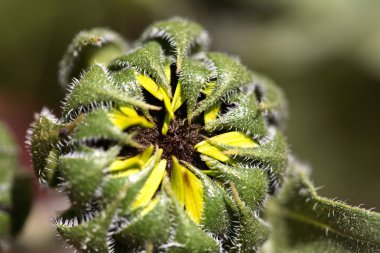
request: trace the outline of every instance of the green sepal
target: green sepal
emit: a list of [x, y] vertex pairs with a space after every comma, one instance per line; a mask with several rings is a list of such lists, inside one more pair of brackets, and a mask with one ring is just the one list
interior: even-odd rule
[[196, 103], [205, 84], [211, 79], [216, 76], [215, 72], [206, 65], [208, 64], [189, 58], [184, 59], [182, 68], [179, 76], [179, 80], [182, 84], [182, 92], [185, 98], [187, 107], [187, 112], [189, 116], [194, 110]]
[[157, 107], [151, 106], [140, 100], [134, 98], [130, 96], [116, 85], [105, 67], [101, 65], [93, 65], [80, 79], [73, 83], [72, 87], [69, 88], [70, 92], [66, 95], [66, 100], [63, 106], [63, 115], [66, 121], [70, 121], [77, 117], [81, 113], [87, 113], [87, 112], [100, 107], [109, 107], [113, 106], [118, 107], [126, 105], [130, 105], [148, 109], [158, 109]]
[[207, 58], [213, 65], [216, 69], [217, 73], [217, 78], [216, 85], [211, 94], [205, 99], [199, 103], [195, 111], [191, 114], [191, 118], [197, 116], [205, 110], [221, 100], [226, 99], [228, 100], [229, 95], [234, 92], [238, 88], [242, 86], [250, 84], [253, 80], [251, 73], [236, 59], [221, 53], [211, 52], [213, 53], [207, 53]]
[[118, 243], [123, 244], [118, 247], [123, 247], [124, 252], [135, 250], [142, 250], [146, 243], [153, 243], [154, 248], [158, 248], [169, 240], [171, 229], [170, 211], [172, 205], [172, 201], [165, 193], [157, 194], [158, 202], [151, 210], [145, 211], [145, 208], [137, 210], [133, 216], [128, 218], [125, 225], [120, 225], [123, 227], [114, 236]]
[[94, 213], [85, 213], [77, 216], [74, 210], [68, 210], [59, 218], [55, 221], [56, 228], [60, 236], [70, 245], [74, 247], [81, 252], [85, 253], [104, 252], [110, 252], [111, 239], [108, 235], [111, 225], [112, 220], [117, 214], [117, 208], [120, 203], [119, 200], [119, 196], [115, 196], [115, 201], [104, 210]]
[[213, 173], [212, 174], [213, 176], [227, 185], [231, 182], [235, 185], [239, 193], [239, 196], [244, 203], [246, 207], [250, 209], [253, 212], [259, 210], [260, 207], [267, 194], [268, 186], [269, 181], [267, 173], [261, 168], [249, 167], [242, 167], [238, 165], [230, 165], [224, 164], [214, 159], [207, 156], [201, 155], [202, 160], [203, 160]]
[[120, 57], [116, 59], [111, 63], [110, 68], [112, 70], [128, 69], [130, 68], [134, 69], [139, 73], [150, 77], [161, 87], [168, 93], [169, 97], [171, 97], [172, 93], [168, 78], [165, 73], [165, 67], [169, 64], [163, 55], [160, 45], [156, 42], [148, 42], [137, 49], [126, 55]]
[[221, 252], [221, 245], [213, 238], [204, 231], [190, 219], [188, 215], [180, 204], [179, 204], [174, 197], [173, 202], [173, 226], [175, 230], [174, 238], [168, 242], [166, 251], [169, 253], [180, 253], [205, 252], [213, 253], [217, 252]]
[[59, 160], [59, 165], [60, 173], [63, 178], [64, 183], [62, 186], [63, 190], [68, 194], [70, 201], [72, 205], [79, 208], [83, 208], [89, 205], [90, 202], [101, 194], [101, 190], [105, 180], [105, 169], [111, 162], [115, 160], [120, 150], [118, 147], [114, 147], [106, 151], [87, 148], [87, 151], [76, 152], [61, 156]]
[[269, 233], [269, 229], [263, 222], [259, 217], [257, 212], [252, 213], [251, 211], [240, 198], [240, 194], [234, 183], [230, 183], [232, 197], [239, 211], [238, 213], [239, 217], [239, 227], [237, 235], [235, 239], [234, 239], [236, 243], [232, 246], [231, 252], [246, 253], [257, 252], [268, 237]]
[[113, 31], [105, 28], [94, 28], [94, 29], [83, 31], [77, 34], [70, 45], [67, 49], [63, 58], [60, 63], [59, 76], [59, 80], [62, 86], [65, 86], [69, 84], [73, 78], [78, 78], [81, 72], [87, 70], [92, 65], [96, 63], [99, 64], [106, 64], [116, 57], [126, 52], [128, 46], [121, 36]]
[[37, 115], [34, 123], [29, 131], [31, 133], [28, 137], [30, 144], [30, 149], [32, 157], [34, 172], [38, 179], [42, 182], [50, 184], [53, 183], [54, 179], [55, 171], [54, 172], [55, 167], [50, 165], [50, 161], [55, 162], [57, 158], [54, 154], [55, 154], [61, 143], [59, 142], [61, 130], [63, 129], [63, 125], [60, 124], [53, 114], [44, 108], [41, 113]]
[[121, 145], [125, 145], [137, 147], [139, 146], [133, 139], [133, 135], [131, 134], [125, 133], [113, 124], [109, 117], [108, 112], [104, 109], [100, 108], [90, 112], [84, 116], [77, 125], [74, 130], [72, 136], [71, 134], [70, 142], [79, 143], [84, 143], [99, 140], [113, 140], [117, 142]]
[[225, 113], [221, 115], [216, 119], [207, 123], [205, 129], [211, 132], [222, 130], [235, 130], [246, 133], [248, 135], [252, 136], [257, 139], [264, 137], [267, 133], [267, 125], [264, 116], [259, 108], [258, 102], [252, 94], [242, 94], [235, 98], [234, 99], [234, 106]]
[[253, 166], [262, 168], [266, 170], [269, 174], [271, 181], [277, 185], [283, 181], [284, 175], [286, 168], [288, 160], [288, 152], [286, 142], [284, 137], [280, 131], [274, 129], [269, 130], [272, 131], [271, 135], [267, 141], [254, 148], [236, 148], [225, 146], [220, 147], [229, 152], [231, 152], [227, 154], [232, 157], [236, 157], [235, 160], [241, 160], [243, 164], [247, 162]]
[[144, 97], [142, 92], [142, 88], [135, 76], [135, 69], [125, 68], [120, 70], [110, 72], [110, 73], [115, 84], [116, 84], [126, 93], [130, 96], [140, 100], [143, 101]]
[[280, 252], [288, 253], [315, 252], [338, 253], [353, 253], [366, 252], [371, 253], [380, 252], [380, 214], [355, 207], [350, 206], [341, 202], [321, 197], [317, 193], [315, 188], [309, 180], [307, 175], [307, 171], [300, 164], [292, 162], [289, 169], [289, 174], [278, 196], [274, 199], [270, 200], [267, 206], [266, 214], [269, 221], [274, 229], [269, 241], [265, 245], [264, 253], [275, 253]]
[[[262, 75], [257, 74], [255, 73], [251, 73], [254, 77], [256, 86], [254, 87], [257, 98], [259, 102], [259, 106], [262, 111], [266, 113], [267, 117], [274, 121], [278, 125], [284, 125], [285, 121], [287, 117], [287, 105], [284, 93], [272, 80]], [[247, 89], [251, 89], [251, 87], [243, 87], [242, 91], [243, 93], [248, 92]]]
[[202, 219], [201, 223], [205, 230], [209, 232], [219, 239], [222, 243], [228, 240], [232, 235], [230, 234], [233, 223], [233, 214], [237, 210], [233, 211], [234, 206], [229, 200], [229, 198], [225, 190], [213, 181], [201, 171], [196, 168], [188, 163], [184, 162], [189, 169], [201, 180], [204, 188], [204, 201], [203, 205], [204, 207]]
[[[150, 40], [156, 40], [160, 42], [162, 47], [165, 48], [168, 53], [174, 52], [176, 56], [177, 68], [178, 72], [181, 68], [182, 64], [184, 60], [188, 55], [197, 51], [206, 49], [208, 42], [208, 36], [207, 34], [200, 25], [194, 22], [191, 22], [181, 18], [175, 18], [164, 21], [160, 21], [153, 24], [147, 28], [141, 37], [142, 41], [146, 42]], [[166, 41], [166, 44], [162, 43]]]

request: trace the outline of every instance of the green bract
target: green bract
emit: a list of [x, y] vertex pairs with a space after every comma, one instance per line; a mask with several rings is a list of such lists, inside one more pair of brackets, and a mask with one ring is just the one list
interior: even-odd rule
[[20, 174], [19, 167], [17, 160], [17, 150], [16, 145], [13, 139], [10, 135], [6, 126], [0, 122], [0, 251], [5, 248], [9, 244], [11, 237], [15, 237], [21, 229], [29, 211], [31, 202], [31, 189], [30, 178]]
[[356, 207], [352, 207], [344, 203], [321, 197], [318, 195], [316, 190], [308, 178], [308, 168], [295, 161], [291, 161], [288, 169], [289, 173], [281, 191], [276, 198], [270, 199], [266, 214], [271, 225], [275, 228], [270, 238], [262, 250], [263, 253], [275, 253], [279, 252], [288, 253], [318, 252], [335, 253], [349, 253], [353, 252], [360, 253], [364, 252], [373, 253], [380, 252], [380, 214], [372, 212]]
[[207, 51], [208, 36], [200, 25], [182, 19], [177, 18], [155, 23], [146, 29], [136, 47], [128, 51], [120, 36], [109, 30], [92, 30], [78, 34], [61, 63], [60, 80], [68, 90], [62, 109], [62, 114], [58, 119], [45, 109], [36, 117], [30, 137], [35, 172], [41, 181], [67, 194], [72, 206], [56, 220], [57, 231], [67, 242], [81, 252], [257, 252], [268, 236], [268, 227], [260, 217], [264, 199], [276, 193], [283, 183], [288, 161], [287, 145], [281, 129], [286, 117], [286, 106], [282, 91], [268, 79], [249, 70], [235, 58], [222, 53]]

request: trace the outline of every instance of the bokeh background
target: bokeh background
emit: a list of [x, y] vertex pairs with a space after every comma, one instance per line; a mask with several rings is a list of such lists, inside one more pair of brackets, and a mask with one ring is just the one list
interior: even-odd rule
[[[363, 204], [367, 208], [376, 207], [380, 209], [380, 63], [380, 0], [330, 0], [308, 1], [286, 0], [160, 0], [64, 0], [0, 0], [0, 118], [12, 128], [21, 147], [24, 146], [25, 133], [33, 117], [33, 113], [40, 111], [43, 106], [51, 108], [56, 114], [60, 113], [59, 102], [63, 97], [64, 93], [57, 83], [58, 63], [72, 37], [80, 30], [98, 26], [109, 27], [119, 32], [129, 41], [134, 41], [149, 23], [174, 16], [183, 16], [199, 22], [208, 30], [212, 38], [211, 49], [223, 51], [240, 57], [243, 63], [255, 70], [266, 74], [276, 81], [284, 90], [288, 97], [290, 114], [287, 131], [289, 143], [294, 154], [313, 168], [313, 178], [316, 186], [325, 186], [319, 191], [323, 195], [337, 198], [353, 205]], [[35, 226], [47, 227], [47, 238], [53, 230], [50, 225], [42, 225], [42, 220], [37, 218], [40, 211], [47, 216], [53, 216], [54, 211], [64, 207], [64, 201], [43, 190], [39, 190], [37, 203], [33, 213], [35, 219], [28, 224], [23, 240], [39, 245], [47, 242], [38, 241]], [[30, 160], [25, 148], [21, 148], [20, 159], [25, 169], [31, 170]]]

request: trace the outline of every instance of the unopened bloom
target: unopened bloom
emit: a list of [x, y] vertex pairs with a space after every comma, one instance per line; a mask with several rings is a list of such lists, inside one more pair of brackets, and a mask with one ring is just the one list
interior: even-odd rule
[[[136, 48], [129, 51], [118, 35], [110, 31], [96, 29], [79, 34], [61, 64], [61, 81], [74, 80], [71, 84], [64, 83], [68, 90], [59, 119], [46, 110], [37, 116], [31, 136], [31, 148], [36, 173], [42, 181], [65, 192], [70, 200], [71, 206], [56, 222], [58, 232], [71, 245], [83, 252], [141, 252], [145, 250], [152, 252], [254, 252], [266, 238], [267, 230], [259, 216], [261, 204], [281, 183], [287, 160], [287, 151], [284, 138], [279, 127], [283, 122], [285, 110], [281, 91], [267, 79], [250, 71], [235, 58], [222, 53], [207, 51], [207, 33], [197, 24], [179, 18], [152, 24], [143, 34]], [[92, 59], [104, 49], [113, 57], [102, 57], [102, 62], [93, 63]], [[85, 70], [79, 75], [74, 65], [80, 63]], [[88, 61], [88, 46], [95, 55]]]

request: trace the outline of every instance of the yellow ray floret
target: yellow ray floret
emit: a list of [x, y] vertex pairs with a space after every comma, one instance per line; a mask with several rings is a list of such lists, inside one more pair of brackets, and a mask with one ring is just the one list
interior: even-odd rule
[[200, 224], [203, 212], [203, 186], [201, 180], [196, 177], [192, 172], [185, 167], [180, 164], [174, 155], [172, 158], [173, 164], [172, 172], [171, 177], [171, 187], [181, 205], [183, 205], [190, 218], [196, 223]]
[[202, 93], [203, 93], [207, 96], [209, 96], [212, 92], [214, 89], [216, 85], [216, 83], [214, 82], [208, 82], [210, 83], [206, 83], [202, 91]]
[[140, 74], [136, 72], [136, 78], [140, 84], [142, 86], [151, 94], [156, 98], [161, 101], [163, 101], [166, 109], [170, 115], [174, 118], [174, 112], [172, 109], [171, 105], [170, 98], [165, 90], [161, 87], [151, 78], [147, 76]]
[[166, 166], [167, 162], [164, 158], [156, 165], [150, 174], [148, 178], [141, 189], [140, 190], [137, 196], [137, 197], [132, 205], [132, 209], [136, 209], [140, 207], [146, 206], [151, 200], [156, 192], [166, 172]]
[[205, 110], [204, 115], [204, 123], [206, 124], [216, 119], [221, 109], [221, 103], [217, 103], [215, 104], [209, 108]]
[[223, 153], [221, 149], [217, 147], [214, 146], [206, 141], [199, 143], [195, 146], [196, 151], [202, 154], [206, 155], [215, 159], [226, 163], [233, 164], [234, 162], [230, 157]]
[[174, 112], [179, 109], [180, 106], [184, 103], [185, 99], [185, 98], [182, 94], [182, 83], [179, 81], [178, 81], [175, 92], [173, 97], [172, 104], [172, 108]]
[[[205, 110], [204, 115], [204, 123], [206, 124], [211, 121], [216, 119], [218, 114], [219, 114], [221, 107], [221, 103], [217, 103]], [[216, 84], [215, 82], [208, 82], [210, 83], [206, 83], [202, 91], [206, 96], [208, 96], [212, 93], [215, 88]]]
[[157, 197], [153, 198], [145, 208], [141, 211], [140, 215], [143, 216], [145, 215], [154, 209], [157, 205], [160, 199], [158, 198], [160, 197]]
[[111, 164], [108, 169], [109, 172], [113, 174], [113, 177], [125, 177], [136, 173], [140, 171], [148, 161], [151, 156], [152, 156], [153, 150], [153, 146], [150, 146], [143, 152], [133, 157], [125, 159], [120, 159], [113, 162]]
[[149, 121], [144, 117], [139, 115], [136, 111], [136, 110], [129, 106], [124, 106], [119, 108], [119, 110], [113, 110], [110, 114], [109, 112], [109, 116], [113, 124], [119, 128], [123, 130], [129, 128], [129, 127], [138, 125], [144, 127], [149, 128], [154, 127], [154, 123], [153, 123]]
[[[171, 107], [173, 111], [173, 113], [181, 107], [181, 106], [185, 101], [185, 99], [181, 92], [182, 86], [180, 80], [177, 84], [176, 89], [174, 94], [173, 99], [171, 103]], [[170, 122], [173, 118], [169, 113], [166, 113], [162, 129], [162, 134], [166, 134], [169, 128]]]
[[223, 152], [222, 146], [227, 147], [232, 150], [242, 148], [249, 148], [256, 147], [257, 143], [250, 137], [243, 133], [235, 131], [229, 132], [218, 135], [196, 144], [194, 148], [200, 153], [206, 155], [223, 162], [230, 163], [235, 163], [232, 159]]

